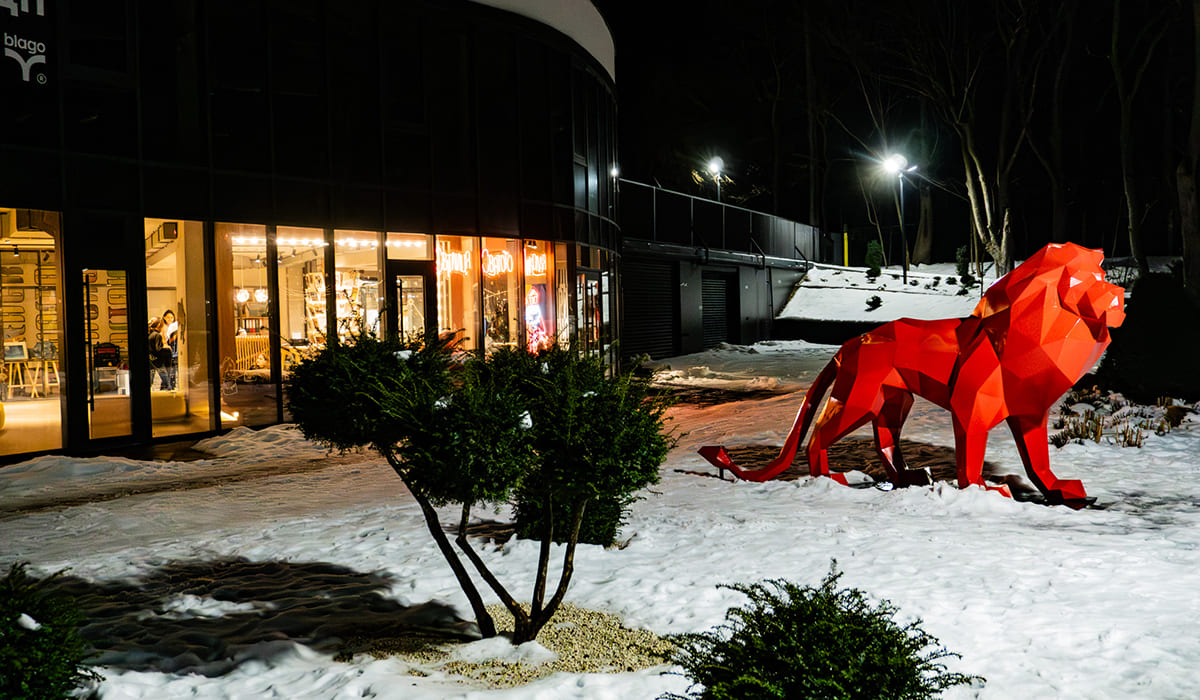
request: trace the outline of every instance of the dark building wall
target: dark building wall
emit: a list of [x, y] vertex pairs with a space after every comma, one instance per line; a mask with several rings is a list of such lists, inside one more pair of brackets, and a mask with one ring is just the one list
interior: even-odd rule
[[[528, 18], [460, 0], [45, 0], [4, 19], [3, 33], [34, 47], [18, 61], [0, 56], [0, 206], [60, 212], [62, 353], [66, 385], [64, 444], [70, 450], [87, 442], [87, 418], [82, 405], [87, 341], [76, 311], [86, 305], [80, 269], [129, 269], [128, 289], [146, 288], [144, 222], [148, 217], [203, 221], [211, 244], [213, 222], [539, 239], [617, 251], [619, 231], [615, 222], [616, 101], [613, 80], [592, 55], [556, 29]], [[145, 375], [146, 337], [133, 332], [128, 340], [132, 371]], [[146, 298], [133, 293], [128, 306], [130, 328], [146, 325]], [[145, 427], [150, 405], [140, 397], [133, 405], [132, 423]]]
[[[702, 351], [720, 342], [749, 344], [774, 337], [774, 318], [801, 277], [807, 260], [816, 258], [818, 237], [812, 227], [758, 212], [627, 181], [621, 181], [621, 221], [624, 257], [628, 263], [622, 276], [623, 295], [626, 300], [622, 352], [627, 355], [647, 353], [656, 358]], [[663, 286], [637, 277], [649, 271], [659, 272], [669, 265], [676, 280], [669, 295]], [[634, 314], [651, 317], [653, 323]]]
[[545, 25], [473, 3], [370, 0], [189, 0], [94, 2], [47, 2], [47, 13], [21, 26], [47, 45], [42, 81], [23, 81], [14, 64], [3, 66], [4, 109], [0, 115], [0, 200], [25, 206], [69, 212], [78, 209], [236, 221], [272, 221], [280, 224], [538, 237], [616, 248], [613, 184], [607, 174], [615, 158], [615, 90], [605, 71], [572, 41]]

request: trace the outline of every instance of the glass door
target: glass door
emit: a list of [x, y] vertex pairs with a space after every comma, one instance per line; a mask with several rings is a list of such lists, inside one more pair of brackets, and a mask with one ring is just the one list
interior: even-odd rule
[[127, 287], [127, 276], [125, 270], [83, 270], [84, 303], [82, 311], [87, 351], [89, 437], [94, 439], [132, 435], [132, 422], [130, 398]]
[[589, 270], [577, 272], [577, 333], [576, 338], [581, 350], [589, 354], [600, 354], [602, 349], [601, 342], [602, 314], [601, 277], [599, 271]]
[[387, 266], [390, 289], [387, 312], [389, 333], [405, 342], [419, 342], [434, 328], [437, 314], [433, 306], [435, 284], [434, 269], [430, 261], [388, 260]]

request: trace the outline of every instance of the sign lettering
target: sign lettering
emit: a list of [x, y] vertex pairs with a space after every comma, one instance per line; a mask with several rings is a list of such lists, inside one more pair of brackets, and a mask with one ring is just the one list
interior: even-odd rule
[[481, 270], [486, 277], [495, 277], [501, 274], [510, 273], [514, 271], [514, 263], [513, 256], [507, 251], [503, 251], [493, 254], [486, 249], [481, 250]]
[[[48, 49], [45, 37], [51, 30], [54, 21], [46, 16], [46, 0], [0, 0], [0, 17], [5, 9], [15, 19], [6, 26], [2, 36], [4, 56], [13, 60], [19, 68], [22, 82], [43, 85], [48, 82]], [[6, 74], [15, 77], [15, 72]]]
[[439, 243], [436, 262], [437, 270], [438, 274], [448, 274], [455, 272], [462, 274], [466, 274], [471, 268], [471, 258], [462, 251], [450, 251], [448, 243]]
[[525, 268], [526, 274], [538, 276], [546, 274], [548, 263], [546, 253], [533, 253], [525, 255]]

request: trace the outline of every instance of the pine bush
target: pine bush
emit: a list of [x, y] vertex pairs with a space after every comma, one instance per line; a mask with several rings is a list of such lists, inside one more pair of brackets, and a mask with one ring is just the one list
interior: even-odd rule
[[975, 282], [975, 278], [971, 275], [969, 270], [970, 264], [970, 256], [968, 246], [965, 245], [960, 247], [956, 251], [956, 271], [962, 286], [967, 287], [973, 286]]
[[868, 278], [875, 279], [881, 274], [881, 267], [884, 261], [883, 250], [881, 244], [877, 241], [872, 240], [868, 242], [866, 255], [865, 259], [867, 268], [867, 273]]
[[78, 630], [84, 619], [71, 597], [52, 591], [49, 585], [59, 574], [40, 580], [32, 578], [26, 573], [27, 563], [15, 563], [0, 581], [0, 700], [67, 698], [78, 686], [97, 680], [101, 677], [83, 664], [89, 649]]
[[983, 680], [957, 673], [948, 673], [941, 659], [958, 656], [937, 645], [939, 641], [920, 629], [920, 620], [901, 627], [893, 619], [898, 610], [886, 600], [875, 607], [860, 589], [836, 589], [840, 575], [834, 568], [818, 587], [801, 587], [783, 580], [725, 587], [747, 595], [749, 606], [728, 610], [725, 623], [708, 632], [679, 635], [670, 638], [678, 647], [672, 658], [694, 684], [687, 695], [665, 695], [671, 700], [825, 699], [842, 700], [918, 699], [938, 697], [942, 689]]

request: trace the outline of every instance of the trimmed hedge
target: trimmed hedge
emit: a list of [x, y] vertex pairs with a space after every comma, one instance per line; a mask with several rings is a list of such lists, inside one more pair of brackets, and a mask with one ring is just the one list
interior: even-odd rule
[[781, 579], [756, 584], [723, 586], [747, 595], [749, 606], [728, 610], [725, 623], [708, 632], [670, 637], [678, 648], [671, 661], [681, 666], [694, 684], [687, 695], [664, 695], [671, 700], [733, 700], [766, 699], [877, 700], [887, 698], [917, 699], [938, 697], [945, 688], [977, 682], [983, 679], [947, 671], [941, 659], [959, 656], [938, 646], [938, 640], [920, 629], [920, 620], [901, 627], [893, 619], [898, 610], [886, 600], [874, 607], [860, 589], [836, 589], [840, 575], [834, 568], [818, 587], [801, 587]]

